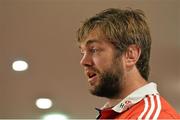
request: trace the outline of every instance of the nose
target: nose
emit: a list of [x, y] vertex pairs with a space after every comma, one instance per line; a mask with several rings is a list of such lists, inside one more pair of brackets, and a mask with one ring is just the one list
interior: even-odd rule
[[92, 57], [90, 55], [86, 54], [84, 54], [80, 62], [80, 66], [81, 65], [85, 67], [92, 66], [93, 64]]

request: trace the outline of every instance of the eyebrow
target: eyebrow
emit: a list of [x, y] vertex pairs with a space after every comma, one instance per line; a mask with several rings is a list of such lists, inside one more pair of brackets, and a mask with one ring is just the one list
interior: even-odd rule
[[[85, 41], [85, 46], [95, 43], [101, 43], [101, 41], [96, 39], [90, 39], [89, 41], [88, 39], [86, 43]], [[79, 47], [80, 48], [81, 48], [80, 44]]]

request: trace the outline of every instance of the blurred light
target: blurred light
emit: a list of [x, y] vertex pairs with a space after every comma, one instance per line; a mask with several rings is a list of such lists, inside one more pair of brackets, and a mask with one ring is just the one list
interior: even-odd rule
[[28, 66], [27, 62], [26, 62], [22, 60], [16, 60], [18, 61], [14, 61], [12, 65], [13, 70], [18, 71], [23, 71], [27, 70]]
[[36, 100], [36, 106], [40, 109], [48, 109], [52, 107], [52, 101], [50, 99], [46, 98], [40, 98]]
[[60, 114], [50, 114], [45, 116], [44, 116], [42, 120], [68, 120], [68, 117], [66, 115]]

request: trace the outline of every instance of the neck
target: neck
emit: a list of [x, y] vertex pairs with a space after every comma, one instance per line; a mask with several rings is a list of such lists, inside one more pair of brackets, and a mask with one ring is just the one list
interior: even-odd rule
[[123, 79], [123, 83], [121, 83], [123, 87], [121, 88], [121, 92], [118, 98], [109, 99], [108, 101], [103, 108], [109, 108], [114, 106], [124, 99], [125, 98], [134, 91], [139, 88], [147, 84], [148, 82], [143, 78], [141, 76], [138, 71], [135, 72], [126, 74]]

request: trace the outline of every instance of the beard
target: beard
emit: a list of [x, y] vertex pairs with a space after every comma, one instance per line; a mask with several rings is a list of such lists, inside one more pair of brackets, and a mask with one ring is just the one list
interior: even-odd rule
[[119, 63], [117, 61], [113, 62], [113, 63], [110, 68], [103, 72], [102, 73], [98, 72], [99, 74], [99, 80], [100, 80], [98, 85], [93, 88], [95, 89], [91, 89], [90, 92], [94, 95], [101, 97], [112, 98], [110, 99], [114, 98], [118, 98], [122, 90], [122, 86], [123, 82], [122, 83], [123, 75], [123, 69], [121, 64], [120, 67], [118, 67], [120, 66], [118, 65], [122, 63], [117, 64]]

